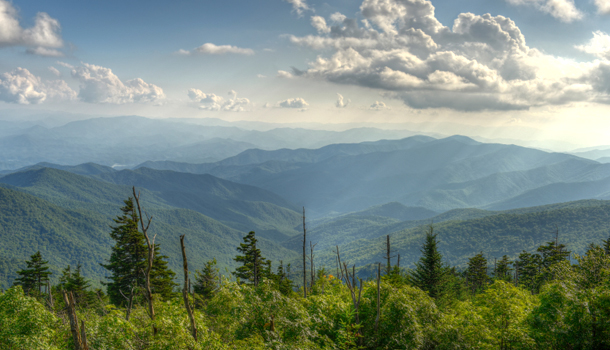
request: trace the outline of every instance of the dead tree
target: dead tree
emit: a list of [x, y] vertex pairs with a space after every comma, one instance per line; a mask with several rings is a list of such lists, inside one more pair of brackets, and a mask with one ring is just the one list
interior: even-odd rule
[[311, 282], [310, 286], [312, 291], [314, 286], [315, 280], [316, 275], [315, 277], [316, 272], [314, 262], [314, 256], [313, 252], [315, 247], [317, 244], [312, 244], [311, 240], [310, 243], [310, 270]]
[[378, 263], [378, 269], [376, 278], [377, 286], [377, 294], [376, 313], [377, 311], [375, 322], [375, 332], [377, 332], [380, 318], [380, 283], [381, 267], [381, 263]]
[[183, 260], [184, 280], [183, 296], [185, 305], [190, 321], [191, 333], [195, 341], [197, 341], [197, 330], [194, 317], [192, 308], [189, 301], [188, 292], [189, 285], [188, 264], [186, 255], [185, 251], [184, 240], [185, 235], [180, 235], [180, 241], [181, 247]]
[[343, 269], [341, 261], [340, 256], [338, 245], [336, 247], [337, 261], [340, 274], [336, 277], [342, 280], [346, 279], [343, 273]]
[[[359, 288], [356, 283], [355, 268], [355, 264], [352, 269], [352, 274], [350, 277], [350, 272], [348, 267], [346, 263], [343, 263], [343, 267], [346, 278], [346, 284], [349, 290], [352, 299], [355, 312], [355, 324], [358, 325], [360, 324], [359, 315], [360, 308], [361, 296], [363, 285], [362, 279], [358, 278], [359, 284]], [[358, 336], [361, 331], [358, 331]]]
[[307, 276], [306, 257], [306, 234], [305, 209], [303, 206], [303, 284], [304, 298], [307, 298]]
[[[153, 331], [153, 335], [156, 335], [157, 331], [155, 323], [155, 312], [154, 310], [153, 299], [150, 281], [150, 275], [154, 259], [154, 255], [155, 247], [154, 243], [156, 235], [151, 240], [148, 234], [148, 230], [150, 226], [153, 217], [147, 214], [142, 212], [139, 197], [140, 196], [139, 191], [136, 195], [135, 185], [133, 188], [133, 193], [137, 206], [142, 232], [146, 238], [148, 252], [147, 267], [145, 274], [145, 295], [148, 302], [148, 313], [152, 323]], [[144, 223], [144, 216], [146, 216], [147, 220], [146, 226]]]
[[388, 234], [386, 237], [386, 254], [384, 258], [386, 258], [387, 262], [386, 267], [386, 275], [390, 275], [391, 273], [392, 268], [391, 267], [391, 258], [396, 257], [391, 255], [391, 248], [390, 241], [390, 237]]
[[135, 282], [131, 289], [129, 296], [130, 297], [125, 296], [125, 294], [119, 289], [120, 294], [127, 300], [126, 317], [126, 321], [129, 321], [130, 316], [133, 305], [134, 291], [136, 287]]
[[53, 311], [54, 307], [54, 302], [51, 288], [50, 281], [47, 280], [48, 301], [48, 305], [51, 311]]
[[74, 350], [89, 350], [86, 340], [86, 336], [84, 324], [84, 321], [81, 322], [81, 327], [80, 332], [78, 321], [75, 310], [76, 308], [73, 293], [69, 291], [69, 293], [64, 290], [63, 295], [64, 301], [66, 305], [66, 309], [70, 323], [71, 331], [74, 343]]

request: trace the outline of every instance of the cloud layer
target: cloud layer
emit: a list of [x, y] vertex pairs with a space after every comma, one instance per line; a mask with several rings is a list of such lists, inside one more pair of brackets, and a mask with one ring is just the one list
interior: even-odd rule
[[292, 98], [287, 100], [279, 101], [277, 104], [278, 107], [283, 108], [298, 108], [303, 109], [309, 106], [309, 104], [302, 98]]
[[[507, 2], [513, 5], [526, 5], [534, 7], [543, 12], [547, 13], [563, 22], [567, 22], [567, 23], [582, 19], [584, 15], [581, 11], [577, 9], [573, 0], [507, 0]], [[596, 2], [603, 3], [605, 0], [596, 0]]]
[[328, 20], [314, 16], [310, 22], [319, 34], [302, 37], [289, 36], [293, 44], [331, 52], [330, 56], [319, 55], [304, 71], [294, 70], [292, 75], [343, 84], [356, 85], [382, 90], [387, 97], [399, 99], [413, 108], [448, 108], [467, 111], [492, 110], [516, 110], [545, 105], [564, 104], [576, 101], [606, 101], [610, 85], [610, 78], [602, 74], [606, 70], [604, 62], [577, 63], [570, 60], [545, 54], [527, 46], [524, 36], [514, 22], [507, 17], [461, 13], [450, 28], [440, 23], [435, 16], [435, 8], [428, 0], [365, 0], [360, 8], [364, 20], [359, 22], [336, 12]]
[[0, 0], [0, 47], [7, 46], [23, 46], [28, 47], [27, 53], [38, 55], [58, 57], [64, 54], [57, 50], [64, 45], [61, 35], [61, 27], [58, 21], [47, 14], [42, 12], [37, 14], [34, 21], [34, 26], [27, 28], [23, 28], [19, 22], [19, 18], [17, 12], [10, 2], [4, 0]]
[[72, 100], [76, 98], [76, 93], [62, 80], [56, 80], [43, 82], [41, 78], [34, 75], [25, 68], [17, 68], [12, 71], [4, 73], [0, 75], [0, 101], [11, 103], [24, 104], [38, 104], [48, 100]]
[[139, 78], [128, 80], [124, 82], [119, 79], [109, 68], [83, 63], [82, 66], [72, 67], [71, 76], [79, 81], [80, 85], [78, 96], [81, 101], [92, 103], [98, 103], [121, 104], [137, 102], [156, 102], [165, 98], [163, 90], [156, 85], [147, 83]]
[[232, 54], [251, 55], [255, 54], [253, 50], [248, 48], [241, 48], [229, 45], [222, 45], [218, 46], [212, 43], [206, 43], [190, 51], [181, 49], [176, 53], [184, 55], [215, 55]]
[[238, 98], [236, 92], [232, 90], [228, 92], [229, 98], [227, 99], [212, 93], [205, 93], [198, 89], [192, 88], [188, 90], [188, 97], [193, 101], [200, 104], [199, 108], [203, 110], [214, 111], [222, 111], [241, 112], [246, 111], [247, 107], [251, 104], [249, 99], [245, 98]]

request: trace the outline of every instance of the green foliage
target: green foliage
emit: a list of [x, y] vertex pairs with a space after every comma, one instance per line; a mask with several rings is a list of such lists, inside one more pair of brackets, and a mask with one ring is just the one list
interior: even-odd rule
[[60, 324], [59, 320], [34, 298], [25, 296], [21, 286], [17, 286], [9, 289], [4, 293], [0, 295], [0, 343], [3, 349], [12, 350], [24, 349], [33, 350], [53, 350], [62, 348], [59, 336], [56, 331]]
[[21, 285], [23, 289], [26, 293], [34, 293], [41, 294], [43, 286], [46, 286], [49, 281], [49, 276], [53, 273], [49, 272], [48, 261], [43, 261], [40, 251], [31, 256], [31, 260], [26, 261], [27, 268], [17, 271], [19, 277], [15, 279], [15, 285]]
[[219, 271], [216, 265], [217, 263], [215, 258], [207, 262], [206, 263], [202, 271], [196, 270], [195, 277], [194, 292], [200, 296], [205, 300], [211, 299], [214, 295], [218, 287], [219, 277]]
[[[125, 206], [121, 208], [122, 214], [114, 220], [117, 226], [113, 227], [110, 236], [115, 242], [107, 264], [101, 264], [112, 274], [108, 278], [110, 282], [105, 283], [112, 303], [116, 305], [124, 305], [128, 304], [127, 300], [136, 294], [137, 288], [142, 288], [145, 284], [145, 272], [147, 268], [148, 252], [144, 235], [138, 229], [138, 216], [131, 197], [124, 201]], [[169, 299], [175, 295], [174, 288], [177, 284], [173, 280], [176, 274], [167, 267], [167, 256], [161, 255], [159, 251], [159, 245], [155, 244], [154, 248], [153, 265], [150, 276], [152, 292], [160, 295], [165, 299]]]
[[483, 289], [489, 281], [489, 278], [487, 272], [487, 261], [481, 252], [473, 257], [469, 259], [468, 267], [465, 273], [467, 282], [469, 286], [472, 293], [473, 294], [483, 290]]
[[437, 239], [437, 235], [434, 231], [431, 225], [426, 232], [425, 242], [421, 250], [422, 255], [414, 270], [410, 272], [409, 278], [409, 282], [413, 285], [427, 292], [430, 296], [434, 298], [438, 296], [442, 293], [442, 282], [446, 273], [446, 269], [443, 265], [442, 261], [442, 257], [437, 248], [438, 243]]
[[237, 247], [237, 251], [244, 255], [237, 255], [234, 259], [236, 262], [242, 264], [233, 273], [233, 275], [245, 283], [249, 283], [257, 286], [263, 277], [268, 277], [271, 275], [270, 266], [270, 261], [263, 257], [259, 248], [257, 248], [257, 240], [254, 231], [250, 231], [243, 239], [244, 243], [241, 243], [239, 247]]

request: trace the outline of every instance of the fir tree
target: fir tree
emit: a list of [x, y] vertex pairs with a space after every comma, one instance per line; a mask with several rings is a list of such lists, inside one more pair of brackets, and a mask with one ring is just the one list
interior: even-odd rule
[[29, 258], [32, 260], [26, 261], [27, 267], [17, 272], [20, 277], [16, 278], [14, 284], [17, 285], [21, 285], [23, 289], [26, 293], [30, 293], [34, 291], [38, 292], [38, 294], [42, 294], [42, 286], [47, 284], [49, 280], [49, 276], [53, 273], [49, 272], [48, 261], [43, 261], [40, 250]]
[[[138, 216], [131, 197], [124, 201], [125, 206], [121, 208], [122, 215], [113, 220], [118, 225], [113, 227], [110, 236], [116, 242], [112, 249], [110, 258], [107, 264], [101, 265], [111, 272], [111, 276], [107, 277], [110, 281], [105, 283], [110, 301], [116, 305], [126, 305], [129, 299], [133, 297], [137, 289], [145, 285], [145, 274], [148, 256], [144, 235], [138, 229]], [[155, 244], [155, 252], [151, 274], [151, 288], [154, 293], [159, 293], [165, 300], [173, 295], [173, 289], [176, 284], [173, 280], [175, 273], [167, 268], [166, 256], [159, 255], [159, 246]]]
[[233, 260], [243, 265], [236, 269], [236, 271], [232, 274], [242, 281], [246, 281], [256, 286], [258, 285], [262, 277], [270, 277], [270, 263], [261, 254], [260, 249], [258, 249], [256, 245], [257, 241], [254, 231], [251, 231], [243, 238], [244, 242], [236, 249], [244, 255], [237, 255]]
[[194, 292], [199, 295], [205, 300], [211, 299], [214, 295], [218, 287], [219, 272], [217, 266], [216, 268], [217, 262], [215, 258], [206, 262], [202, 271], [197, 270], [195, 279]]
[[280, 265], [278, 266], [277, 273], [272, 276], [272, 278], [276, 285], [277, 290], [284, 295], [288, 295], [292, 293], [294, 287], [294, 283], [289, 277], [290, 264], [285, 268], [282, 261], [280, 261]]
[[81, 271], [82, 267], [80, 262], [72, 273], [70, 265], [62, 271], [63, 273], [60, 279], [60, 288], [68, 292], [72, 292], [76, 300], [77, 304], [91, 304], [94, 300], [94, 296], [91, 291], [87, 291], [90, 286], [90, 282], [82, 276]]
[[438, 297], [442, 292], [442, 286], [445, 274], [447, 273], [447, 269], [442, 265], [442, 257], [437, 248], [437, 234], [433, 232], [433, 228], [431, 225], [426, 233], [425, 242], [421, 250], [422, 256], [416, 264], [416, 268], [409, 273], [408, 280], [411, 284], [429, 293], [430, 296], [434, 298]]
[[482, 252], [469, 259], [468, 263], [468, 267], [466, 271], [466, 279], [472, 293], [474, 294], [477, 292], [481, 291], [488, 282], [489, 278], [487, 274], [487, 259], [485, 259]]
[[603, 243], [602, 247], [606, 255], [610, 255], [610, 237], [607, 239], [602, 241]]
[[515, 263], [517, 283], [534, 293], [538, 290], [541, 284], [541, 280], [540, 276], [542, 267], [542, 257], [538, 254], [531, 254], [525, 251], [524, 251], [519, 255], [519, 259]]
[[507, 255], [504, 255], [501, 260], [497, 262], [497, 265], [494, 272], [494, 279], [499, 280], [507, 281], [508, 282], [512, 282], [513, 278], [512, 277], [512, 273], [510, 273], [514, 270], [510, 267], [513, 263], [508, 257]]

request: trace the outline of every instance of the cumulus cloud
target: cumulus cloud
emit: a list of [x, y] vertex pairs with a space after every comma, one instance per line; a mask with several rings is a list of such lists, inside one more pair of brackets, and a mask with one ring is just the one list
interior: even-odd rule
[[286, 100], [280, 101], [276, 104], [280, 107], [283, 108], [299, 108], [303, 109], [309, 106], [309, 104], [302, 98], [292, 98]]
[[610, 59], [610, 35], [600, 31], [595, 31], [597, 32], [593, 32], [593, 38], [585, 45], [578, 45], [574, 47], [579, 50], [596, 56], [600, 58]]
[[335, 104], [337, 108], [344, 108], [348, 106], [351, 101], [350, 99], [344, 99], [344, 98], [341, 94], [337, 93], [337, 99], [336, 104]]
[[205, 93], [198, 89], [192, 88], [188, 90], [188, 97], [193, 101], [202, 104], [198, 107], [203, 110], [214, 111], [222, 111], [243, 112], [251, 104], [248, 98], [238, 98], [237, 94], [234, 90], [228, 91], [229, 99], [226, 99], [221, 96], [211, 93]]
[[73, 78], [77, 79], [80, 83], [80, 88], [78, 96], [82, 101], [92, 103], [100, 103], [119, 104], [139, 102], [157, 102], [165, 97], [163, 90], [159, 87], [153, 84], [147, 83], [141, 79], [137, 78], [125, 81], [120, 80], [109, 68], [83, 63], [82, 66], [73, 67], [71, 73]]
[[63, 80], [43, 81], [41, 78], [34, 75], [25, 68], [17, 68], [12, 71], [4, 73], [0, 75], [0, 101], [22, 104], [38, 104], [50, 99], [53, 100], [71, 100], [76, 97], [76, 93]]
[[4, 0], [0, 0], [0, 47], [7, 46], [24, 46], [29, 48], [27, 53], [48, 56], [62, 56], [63, 54], [55, 49], [63, 47], [63, 41], [61, 35], [61, 27], [58, 21], [45, 13], [41, 12], [36, 15], [33, 26], [29, 28], [23, 28], [19, 22], [19, 17], [17, 12], [10, 2]]
[[254, 55], [254, 50], [247, 48], [242, 48], [234, 46], [228, 45], [216, 45], [212, 43], [206, 43], [192, 50], [184, 50], [182, 49], [177, 52], [178, 54], [187, 55], [216, 55], [231, 54], [250, 55]]
[[[507, 2], [513, 5], [527, 5], [532, 6], [543, 12], [547, 13], [561, 21], [569, 23], [583, 18], [584, 16], [582, 12], [575, 7], [574, 0], [507, 0]], [[596, 0], [596, 2], [604, 2], [608, 0]]]
[[311, 10], [305, 0], [283, 0], [286, 2], [292, 5], [294, 13], [295, 11], [300, 18], [302, 16], [304, 11], [306, 11]]
[[388, 109], [388, 108], [384, 102], [379, 101], [375, 101], [372, 105], [370, 105], [369, 109], [372, 110], [380, 111], [381, 110]]
[[595, 0], [595, 2], [594, 2], [598, 10], [598, 13], [603, 14], [610, 14], [610, 0]]
[[[451, 27], [444, 26], [436, 19], [434, 6], [427, 0], [363, 0], [360, 9], [363, 20], [358, 21], [337, 13], [331, 15], [329, 20], [313, 19], [311, 24], [319, 34], [300, 37], [288, 36], [293, 44], [323, 51], [304, 71], [294, 70], [300, 77], [325, 80], [333, 83], [355, 85], [381, 90], [388, 97], [401, 100], [412, 108], [446, 108], [468, 111], [493, 110], [519, 110], [537, 106], [594, 100], [601, 101], [599, 94], [606, 94], [601, 88], [602, 83], [593, 83], [592, 74], [602, 66], [594, 63], [580, 63], [567, 59], [546, 54], [528, 46], [524, 36], [514, 21], [507, 17], [466, 13], [459, 14]], [[583, 50], [605, 58], [605, 49], [590, 49], [583, 46]], [[286, 71], [277, 76], [294, 76]], [[606, 40], [598, 34], [597, 42]]]

